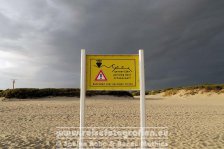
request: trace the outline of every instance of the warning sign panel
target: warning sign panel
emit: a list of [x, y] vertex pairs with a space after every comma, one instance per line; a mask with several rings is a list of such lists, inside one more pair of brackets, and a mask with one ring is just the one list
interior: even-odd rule
[[86, 55], [86, 80], [87, 84], [86, 86], [87, 90], [139, 90], [139, 56], [137, 55]]
[[99, 81], [106, 81], [107, 80], [103, 72], [102, 71], [101, 69], [100, 71], [96, 77], [96, 79], [94, 80]]

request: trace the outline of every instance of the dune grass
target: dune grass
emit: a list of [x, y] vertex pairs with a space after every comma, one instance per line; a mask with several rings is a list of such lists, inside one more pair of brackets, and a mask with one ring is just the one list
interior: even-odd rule
[[171, 96], [176, 94], [180, 92], [178, 91], [184, 90], [185, 92], [186, 90], [185, 95], [194, 95], [199, 93], [200, 91], [201, 93], [214, 92], [220, 94], [220, 93], [224, 93], [224, 84], [206, 84], [202, 85], [199, 85], [183, 87], [169, 88], [161, 90], [154, 90], [148, 91], [147, 90], [146, 95], [153, 95], [161, 93], [164, 93], [164, 96]]

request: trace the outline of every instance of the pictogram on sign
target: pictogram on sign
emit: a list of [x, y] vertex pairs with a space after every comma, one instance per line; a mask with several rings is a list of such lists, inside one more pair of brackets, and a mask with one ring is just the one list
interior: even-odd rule
[[95, 79], [95, 81], [107, 81], [107, 79], [102, 70], [101, 69]]

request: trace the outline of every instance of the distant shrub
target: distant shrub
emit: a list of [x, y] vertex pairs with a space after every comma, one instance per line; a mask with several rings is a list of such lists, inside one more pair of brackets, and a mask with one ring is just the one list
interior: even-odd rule
[[164, 91], [160, 90], [151, 90], [153, 91], [148, 91], [146, 95], [155, 95], [160, 93]]
[[[131, 91], [132, 96], [140, 96], [140, 91]], [[149, 91], [145, 91], [145, 95], [149, 95]]]
[[3, 97], [2, 92], [3, 94], [3, 90], [0, 90], [0, 97]]
[[51, 96], [66, 96], [70, 97], [79, 96], [79, 89], [50, 89], [52, 88], [46, 89], [42, 89], [28, 88], [30, 89], [24, 88], [21, 88], [17, 89], [8, 89], [4, 91], [3, 92], [3, 96], [7, 98], [18, 98], [22, 99], [31, 98], [37, 98]]
[[174, 90], [173, 89], [175, 88], [167, 88], [162, 91]]
[[111, 95], [120, 97], [124, 96], [129, 97], [133, 97], [133, 96], [130, 92], [124, 91], [87, 91], [86, 94], [88, 96], [104, 95]]
[[[80, 91], [79, 89], [69, 88], [54, 89], [54, 88], [36, 89], [37, 88], [20, 88], [16, 89], [8, 89], [4, 91], [0, 92], [0, 94], [2, 97], [9, 98], [16, 98], [20, 99], [33, 98], [39, 98], [51, 96], [56, 97], [56, 96], [75, 97], [79, 97], [80, 95]], [[87, 91], [86, 94], [87, 96], [104, 95], [122, 96], [126, 96], [133, 97], [131, 93], [126, 91]]]
[[138, 91], [133, 91], [131, 92], [132, 96], [140, 96], [140, 92]]

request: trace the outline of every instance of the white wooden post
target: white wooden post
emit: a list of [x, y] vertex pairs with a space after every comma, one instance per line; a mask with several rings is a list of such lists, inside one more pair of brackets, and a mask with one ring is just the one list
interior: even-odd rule
[[144, 132], [145, 134], [145, 128], [146, 124], [145, 117], [146, 113], [145, 115], [145, 80], [144, 63], [144, 52], [141, 48], [139, 51], [139, 62], [140, 76], [139, 74], [140, 78], [140, 124], [141, 140], [141, 149], [142, 149], [146, 148], [144, 146], [145, 136]]
[[85, 125], [84, 121], [85, 119], [85, 104], [86, 88], [86, 56], [85, 49], [82, 49], [81, 52], [81, 73], [80, 90], [80, 134], [79, 147], [80, 149], [84, 148], [83, 143], [83, 136], [82, 136]]

